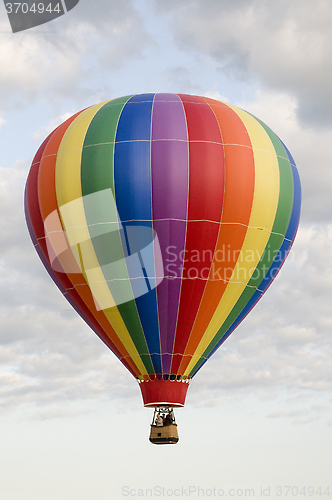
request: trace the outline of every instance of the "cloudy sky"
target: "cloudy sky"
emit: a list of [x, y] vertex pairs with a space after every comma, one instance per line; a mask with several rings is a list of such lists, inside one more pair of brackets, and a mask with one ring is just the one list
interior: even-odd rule
[[[3, 3], [0, 7], [0, 434], [0, 499], [8, 500], [118, 500], [154, 489], [155, 496], [189, 496], [221, 494], [237, 498], [246, 496], [246, 489], [254, 488], [255, 497], [288, 498], [309, 496], [327, 500], [332, 493], [331, 469], [332, 449], [332, 223], [332, 179], [331, 158], [332, 130], [332, 3], [328, 0], [125, 0], [80, 0], [79, 5], [63, 17], [25, 32], [12, 34]], [[272, 287], [250, 315], [198, 374], [189, 390], [186, 408], [177, 411], [180, 439], [178, 446], [158, 447], [147, 442], [152, 410], [143, 409], [137, 383], [67, 304], [42, 267], [30, 241], [23, 216], [23, 190], [33, 155], [47, 134], [74, 112], [103, 100], [140, 92], [177, 92], [211, 96], [246, 109], [265, 121], [285, 142], [296, 160], [302, 181], [303, 203], [300, 229], [290, 257]]]

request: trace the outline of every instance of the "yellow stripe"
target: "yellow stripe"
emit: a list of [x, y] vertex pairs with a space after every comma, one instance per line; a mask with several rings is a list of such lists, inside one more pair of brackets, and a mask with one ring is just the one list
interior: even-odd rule
[[[82, 112], [70, 125], [64, 135], [58, 151], [56, 166], [56, 194], [61, 217], [68, 240], [77, 263], [97, 300], [99, 296], [103, 297], [104, 301], [108, 306], [103, 312], [112, 326], [120, 340], [142, 374], [147, 374], [146, 369], [134, 344], [113, 299], [102, 272], [91, 241], [84, 210], [81, 187], [81, 162], [82, 150], [86, 133], [92, 119], [102, 106], [109, 101], [105, 101]], [[89, 259], [89, 281], [81, 263]], [[79, 248], [79, 243], [84, 241], [86, 255], [82, 255]]]
[[251, 277], [263, 253], [269, 239], [274, 222], [278, 204], [279, 194], [279, 166], [273, 145], [267, 133], [255, 118], [241, 109], [228, 105], [236, 112], [244, 124], [249, 134], [253, 148], [255, 168], [255, 181], [253, 201], [248, 230], [239, 256], [231, 278], [212, 318], [184, 374], [189, 374], [226, 319], [240, 297]]
[[[78, 115], [68, 128], [63, 137], [59, 147], [56, 165], [56, 190], [58, 205], [61, 206], [74, 200], [82, 199], [81, 182], [81, 160], [82, 150], [87, 130], [94, 116], [107, 101], [90, 107]], [[83, 214], [82, 225], [86, 225], [85, 217]]]

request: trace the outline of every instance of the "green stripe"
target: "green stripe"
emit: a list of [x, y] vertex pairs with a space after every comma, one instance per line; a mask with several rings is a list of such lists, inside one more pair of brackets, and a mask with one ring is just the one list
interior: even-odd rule
[[[148, 373], [154, 373], [148, 349], [133, 296], [124, 256], [118, 222], [117, 212], [114, 197], [114, 145], [118, 121], [123, 108], [131, 96], [127, 96], [107, 102], [96, 114], [92, 120], [87, 131], [83, 146], [81, 166], [81, 177], [83, 201], [86, 218], [92, 243], [100, 266], [104, 266], [102, 270], [109, 289], [116, 303], [120, 303], [117, 307], [121, 316], [146, 368]], [[122, 300], [128, 300], [129, 297], [133, 299], [122, 304]], [[115, 277], [122, 281], [112, 281]], [[97, 197], [92, 195], [98, 193]]]
[[262, 121], [255, 117], [268, 134], [275, 149], [279, 164], [280, 178], [280, 189], [277, 212], [272, 231], [276, 233], [286, 234], [288, 228], [293, 206], [294, 196], [294, 183], [292, 169], [287, 153], [282, 143], [275, 133], [266, 125]]
[[210, 353], [236, 319], [260, 285], [278, 252], [282, 244], [287, 231], [292, 211], [294, 194], [294, 187], [292, 169], [286, 152], [281, 142], [271, 129], [258, 119], [253, 117], [258, 121], [268, 134], [274, 147], [278, 160], [280, 180], [280, 186], [278, 204], [274, 223], [272, 228], [272, 232], [262, 256], [250, 280], [229, 315], [216, 335], [199, 359], [190, 373], [189, 376], [193, 375], [200, 365]]
[[[114, 165], [114, 145], [117, 126], [120, 115], [125, 104], [132, 96], [126, 96], [108, 102], [99, 110], [91, 122], [86, 134], [83, 146], [82, 159], [82, 169], [81, 173], [82, 191], [83, 195], [97, 192], [104, 189], [111, 188], [114, 195], [114, 181], [113, 177]], [[88, 167], [93, 164], [93, 168]]]

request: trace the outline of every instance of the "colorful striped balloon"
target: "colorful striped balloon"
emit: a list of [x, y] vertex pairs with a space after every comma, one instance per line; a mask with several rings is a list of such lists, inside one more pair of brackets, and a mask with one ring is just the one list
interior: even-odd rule
[[281, 267], [294, 240], [299, 220], [301, 191], [296, 166], [287, 148], [265, 124], [250, 114], [234, 106], [204, 97], [161, 93], [128, 96], [104, 102], [77, 113], [53, 131], [40, 147], [33, 161], [26, 186], [26, 218], [32, 240], [48, 272], [67, 299], [87, 323], [139, 381], [145, 405], [169, 404], [183, 406], [189, 381], [239, 324], [262, 296]]

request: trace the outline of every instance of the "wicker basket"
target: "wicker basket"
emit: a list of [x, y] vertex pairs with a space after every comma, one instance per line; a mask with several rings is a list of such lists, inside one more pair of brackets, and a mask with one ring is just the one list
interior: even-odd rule
[[177, 428], [177, 424], [171, 424], [169, 425], [161, 426], [151, 425], [150, 437], [149, 439], [151, 443], [158, 444], [176, 444], [179, 440]]

